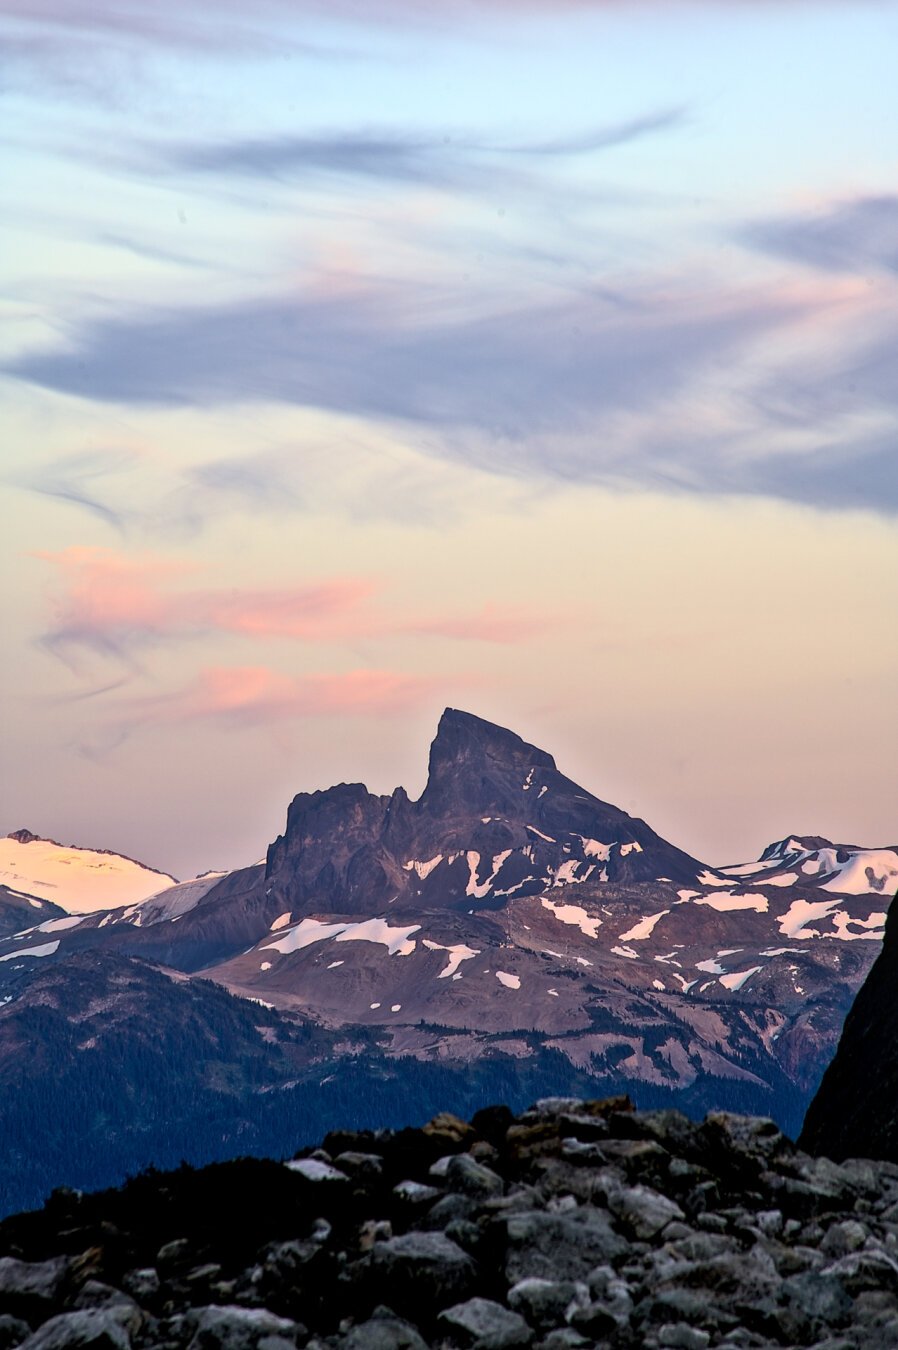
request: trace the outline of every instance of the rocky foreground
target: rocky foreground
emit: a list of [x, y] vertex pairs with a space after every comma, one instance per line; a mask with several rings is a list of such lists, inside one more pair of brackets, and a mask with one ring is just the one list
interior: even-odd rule
[[428, 1346], [494, 1350], [590, 1347], [702, 1350], [706, 1347], [816, 1346], [820, 1350], [898, 1346], [898, 1165], [854, 1159], [838, 1164], [802, 1153], [768, 1120], [714, 1112], [698, 1125], [675, 1111], [637, 1112], [619, 1098], [602, 1101], [546, 1099], [516, 1118], [503, 1106], [478, 1112], [470, 1124], [442, 1115], [418, 1131], [330, 1134], [319, 1148], [284, 1164], [254, 1160], [140, 1176], [119, 1190], [93, 1195], [57, 1191], [43, 1211], [12, 1217], [0, 1226], [0, 1349], [201, 1350], [421, 1350]]

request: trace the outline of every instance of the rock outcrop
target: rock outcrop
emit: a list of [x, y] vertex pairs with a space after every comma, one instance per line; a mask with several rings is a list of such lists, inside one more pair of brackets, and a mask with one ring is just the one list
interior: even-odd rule
[[621, 1099], [547, 1099], [515, 1118], [506, 1107], [488, 1107], [468, 1122], [443, 1114], [420, 1130], [365, 1133], [337, 1131], [286, 1164], [256, 1160], [139, 1176], [120, 1190], [91, 1195], [57, 1191], [42, 1211], [9, 1218], [0, 1227], [0, 1342], [6, 1350], [101, 1350], [549, 1350], [703, 1350], [707, 1347], [816, 1347], [820, 1350], [885, 1350], [898, 1344], [898, 1167], [888, 1162], [832, 1162], [800, 1152], [769, 1120], [714, 1112], [697, 1124], [675, 1111], [635, 1112]]
[[889, 913], [883, 947], [847, 1017], [834, 1060], [827, 1069], [806, 1116], [800, 1142], [806, 1147], [837, 1158], [860, 1155], [898, 1161], [898, 962], [898, 914], [894, 905]]

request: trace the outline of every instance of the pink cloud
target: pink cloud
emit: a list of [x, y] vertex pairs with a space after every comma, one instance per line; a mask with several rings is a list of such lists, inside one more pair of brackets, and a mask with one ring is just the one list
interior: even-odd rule
[[128, 558], [109, 549], [73, 547], [57, 553], [37, 554], [56, 567], [64, 589], [54, 605], [54, 623], [44, 639], [54, 649], [83, 648], [124, 657], [130, 648], [161, 639], [191, 637], [215, 631], [258, 637], [285, 637], [318, 641], [359, 623], [359, 606], [371, 595], [376, 585], [365, 577], [334, 578], [306, 586], [263, 589], [193, 589], [175, 585], [193, 570], [182, 563], [150, 557]]
[[454, 615], [437, 614], [407, 618], [376, 610], [369, 603], [377, 587], [370, 579], [359, 577], [332, 578], [306, 586], [261, 589], [245, 588], [216, 589], [189, 587], [183, 583], [195, 569], [178, 561], [146, 556], [130, 558], [110, 549], [74, 547], [58, 552], [37, 554], [55, 567], [63, 588], [53, 604], [53, 622], [43, 641], [61, 656], [83, 649], [129, 662], [132, 652], [155, 642], [194, 638], [215, 633], [237, 634], [250, 639], [282, 638], [315, 641], [412, 635], [507, 644], [523, 642], [566, 620], [561, 616], [540, 614], [489, 602], [478, 612]]
[[377, 716], [409, 709], [432, 696], [445, 682], [442, 676], [412, 676], [386, 670], [359, 670], [293, 677], [264, 666], [214, 667], [203, 669], [192, 683], [171, 695], [130, 700], [125, 720], [131, 723], [179, 723], [210, 719], [237, 726], [292, 720], [312, 716]]

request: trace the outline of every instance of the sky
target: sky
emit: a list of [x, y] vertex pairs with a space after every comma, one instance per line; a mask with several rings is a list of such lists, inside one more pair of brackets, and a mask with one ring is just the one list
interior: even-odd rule
[[0, 114], [5, 128], [0, 221], [0, 392], [3, 402], [3, 832], [24, 827], [62, 842], [114, 849], [181, 876], [254, 862], [280, 830], [292, 795], [348, 780], [420, 793], [439, 712], [454, 705], [509, 727], [554, 754], [561, 770], [710, 864], [744, 861], [791, 832], [874, 846], [898, 843], [898, 175], [898, 4], [885, 0], [365, 0], [0, 0]]

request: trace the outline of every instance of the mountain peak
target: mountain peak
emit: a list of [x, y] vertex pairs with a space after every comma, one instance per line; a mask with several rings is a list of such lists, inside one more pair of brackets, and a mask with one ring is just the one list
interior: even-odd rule
[[522, 801], [521, 790], [528, 791], [536, 771], [556, 772], [556, 764], [552, 756], [525, 741], [513, 732], [462, 710], [447, 708], [440, 719], [436, 736], [430, 748], [428, 780], [421, 802], [423, 808], [438, 812], [448, 809], [451, 802], [458, 806], [475, 802], [490, 812], [502, 815]]
[[430, 772], [447, 762], [456, 763], [460, 760], [471, 759], [496, 761], [507, 769], [537, 767], [556, 770], [555, 760], [550, 754], [528, 743], [512, 731], [463, 710], [446, 708], [441, 717], [430, 754]]

